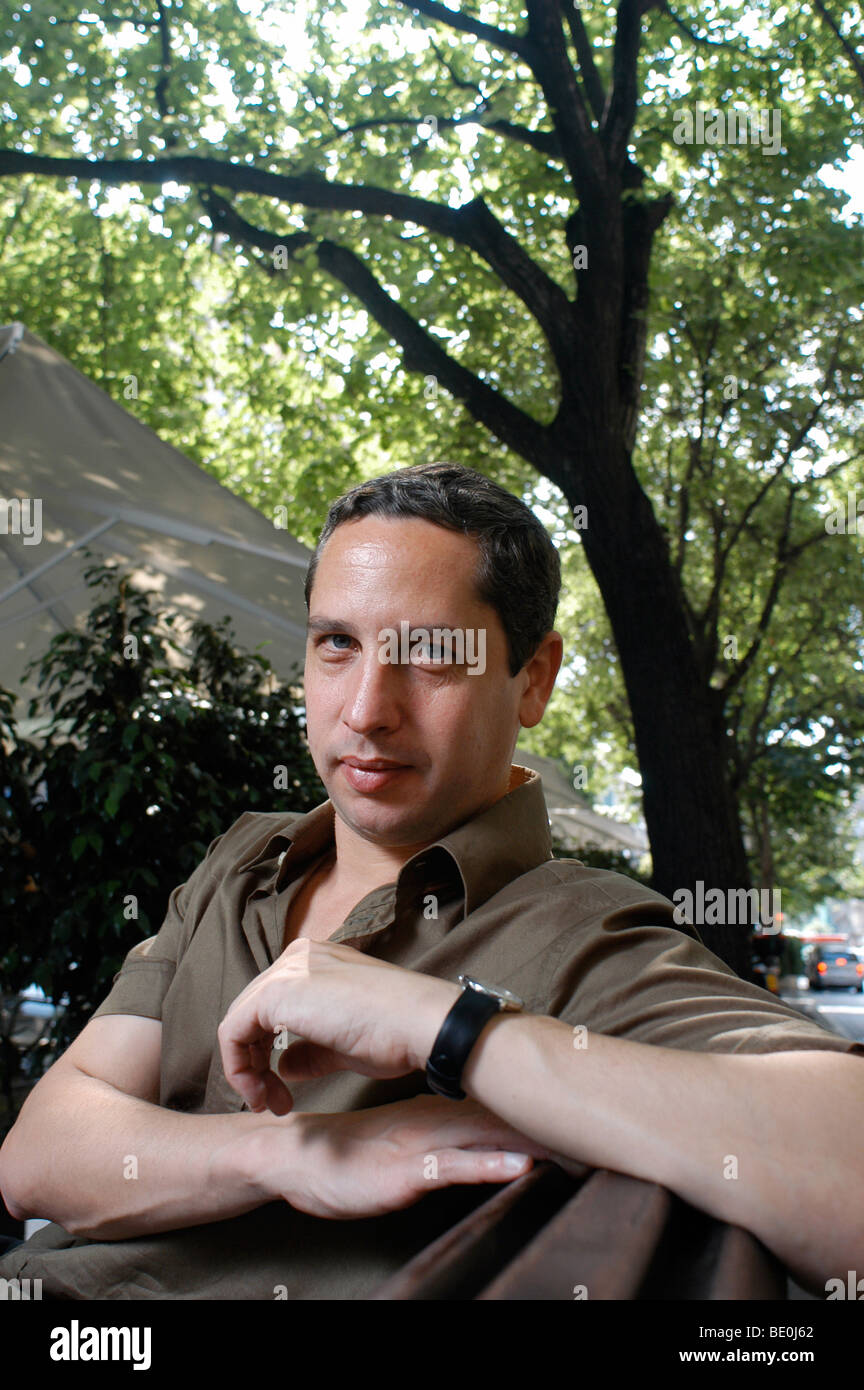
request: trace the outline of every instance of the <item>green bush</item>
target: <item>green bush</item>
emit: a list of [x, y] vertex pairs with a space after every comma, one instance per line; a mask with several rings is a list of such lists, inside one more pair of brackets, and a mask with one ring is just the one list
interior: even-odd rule
[[[278, 683], [265, 657], [235, 649], [228, 618], [215, 626], [195, 623], [188, 648], [175, 638], [176, 616], [159, 610], [114, 567], [95, 563], [85, 573], [98, 598], [82, 633], [63, 631], [30, 669], [38, 671], [38, 695], [29, 707], [30, 718], [47, 719], [39, 742], [21, 737], [13, 718], [13, 697], [0, 688], [0, 981], [7, 997], [33, 981], [66, 1007], [51, 1041], [66, 1046], [105, 995], [129, 948], [161, 926], [170, 892], [201, 862], [209, 843], [247, 809], [307, 811], [327, 798], [307, 748], [297, 686]], [[11, 1096], [8, 1074], [3, 1089]]]

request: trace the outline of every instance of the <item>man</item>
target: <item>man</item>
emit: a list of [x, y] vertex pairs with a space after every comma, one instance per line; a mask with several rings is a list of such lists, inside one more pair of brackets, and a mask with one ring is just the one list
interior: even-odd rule
[[[848, 1213], [864, 1136], [864, 1068], [840, 1052], [864, 1053], [740, 980], [690, 932], [675, 929], [670, 902], [628, 879], [552, 858], [539, 778], [511, 762], [519, 729], [539, 723], [559, 669], [563, 643], [553, 627], [560, 577], [557, 555], [542, 526], [518, 500], [472, 470], [436, 465], [404, 470], [355, 489], [332, 506], [306, 581], [309, 625], [305, 680], [309, 745], [330, 799], [306, 816], [247, 813], [213, 844], [190, 880], [172, 893], [162, 931], [131, 951], [110, 993], [78, 1038], [34, 1088], [0, 1154], [0, 1185], [12, 1214], [49, 1216], [52, 1223], [0, 1261], [0, 1276], [41, 1277], [48, 1296], [87, 1298], [360, 1298], [482, 1198], [484, 1183], [509, 1181], [542, 1155], [615, 1169], [660, 1182], [711, 1213], [755, 1232], [814, 1292], [862, 1255], [864, 1223]], [[525, 1012], [497, 1012], [507, 990], [524, 1000]], [[460, 971], [478, 978], [491, 994], [455, 982]]]

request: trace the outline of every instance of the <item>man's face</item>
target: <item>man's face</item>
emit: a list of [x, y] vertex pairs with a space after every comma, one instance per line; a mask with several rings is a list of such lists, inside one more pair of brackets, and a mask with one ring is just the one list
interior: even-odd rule
[[[430, 843], [506, 792], [523, 691], [529, 683], [524, 671], [510, 677], [505, 633], [495, 610], [476, 597], [474, 578], [480, 555], [476, 541], [420, 519], [368, 517], [338, 526], [321, 552], [311, 595], [305, 673], [308, 736], [313, 759], [338, 816], [357, 836], [380, 845], [414, 847]], [[464, 664], [434, 662], [431, 650], [419, 651], [410, 634], [437, 628], [473, 630], [473, 647], [466, 643]], [[414, 661], [381, 660], [389, 645], [378, 637], [385, 629], [409, 640], [399, 651], [414, 651]], [[485, 635], [485, 669], [477, 658], [481, 629]]]

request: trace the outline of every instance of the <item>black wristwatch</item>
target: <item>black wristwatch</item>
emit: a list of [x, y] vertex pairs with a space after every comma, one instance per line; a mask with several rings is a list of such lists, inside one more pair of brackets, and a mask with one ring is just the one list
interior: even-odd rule
[[463, 985], [463, 992], [453, 1005], [444, 1020], [433, 1045], [426, 1066], [426, 1080], [431, 1090], [453, 1099], [465, 1099], [465, 1093], [460, 1086], [461, 1076], [469, 1055], [487, 1022], [498, 1012], [520, 1012], [524, 1006], [520, 998], [506, 989], [487, 985], [468, 975], [458, 975], [458, 982]]

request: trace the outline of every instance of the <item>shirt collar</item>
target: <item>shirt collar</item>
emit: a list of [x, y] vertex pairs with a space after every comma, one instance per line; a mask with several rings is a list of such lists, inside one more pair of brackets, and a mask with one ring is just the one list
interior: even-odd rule
[[[430, 885], [430, 868], [445, 870], [454, 865], [465, 897], [463, 917], [474, 911], [514, 879], [552, 858], [550, 827], [539, 774], [532, 770], [512, 764], [509, 792], [482, 811], [414, 855], [399, 870], [396, 892], [412, 894]], [[244, 872], [272, 864], [272, 873], [261, 878], [258, 891], [279, 891], [288, 877], [307, 861], [325, 852], [334, 842], [335, 809], [329, 799], [309, 812], [284, 822], [280, 814], [272, 814], [275, 827], [260, 852], [236, 866]], [[432, 850], [443, 850], [444, 854], [433, 855]]]
[[415, 855], [402, 866], [400, 881], [419, 871], [421, 884], [430, 852], [436, 848], [444, 849], [458, 869], [465, 895], [463, 918], [476, 910], [509, 882], [553, 857], [548, 817], [539, 775], [531, 769], [512, 764], [509, 791], [490, 806]]

